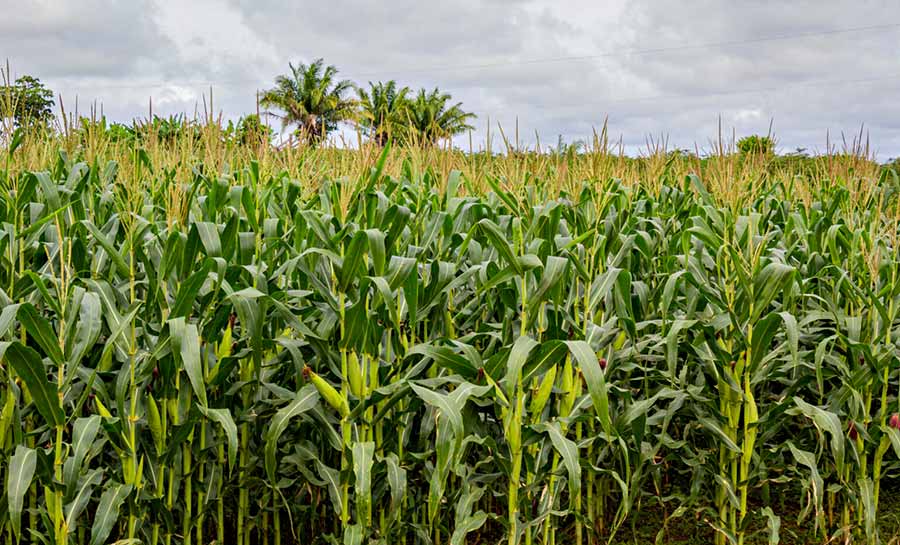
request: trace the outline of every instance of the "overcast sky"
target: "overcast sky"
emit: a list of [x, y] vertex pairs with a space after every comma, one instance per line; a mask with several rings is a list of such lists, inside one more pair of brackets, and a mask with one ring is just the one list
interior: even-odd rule
[[453, 2], [424, 2], [420, 0], [293, 2], [282, 0], [86, 0], [72, 1], [0, 0], [0, 57], [9, 58], [14, 74], [34, 74], [62, 95], [68, 110], [78, 101], [82, 114], [96, 100], [109, 118], [124, 121], [147, 114], [150, 96], [156, 113], [194, 112], [212, 85], [215, 109], [232, 118], [255, 110], [255, 94], [287, 69], [288, 62], [307, 62], [321, 56], [357, 83], [390, 79], [415, 88], [440, 86], [478, 115], [475, 143], [483, 141], [488, 119], [496, 132], [497, 122], [511, 135], [518, 117], [520, 140], [533, 144], [536, 132], [544, 143], [585, 138], [608, 117], [610, 134], [623, 139], [629, 153], [639, 153], [649, 135], [667, 135], [671, 147], [708, 148], [720, 118], [728, 134], [767, 133], [771, 120], [782, 152], [799, 147], [822, 151], [828, 130], [839, 143], [841, 133], [854, 134], [863, 122], [881, 159], [900, 156], [900, 4], [897, 0], [756, 2], [649, 0], [570, 1], [460, 0]]

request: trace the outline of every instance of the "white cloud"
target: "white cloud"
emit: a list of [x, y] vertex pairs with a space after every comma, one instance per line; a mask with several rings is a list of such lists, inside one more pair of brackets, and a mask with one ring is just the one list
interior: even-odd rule
[[212, 83], [216, 107], [232, 117], [255, 109], [255, 92], [287, 68], [287, 63], [323, 57], [357, 82], [393, 78], [409, 86], [440, 86], [478, 114], [476, 141], [484, 137], [487, 120], [511, 130], [518, 119], [520, 136], [528, 143], [538, 131], [543, 142], [587, 137], [608, 115], [612, 134], [621, 134], [629, 152], [637, 152], [649, 134], [667, 133], [671, 146], [692, 147], [716, 134], [719, 118], [739, 134], [766, 133], [772, 120], [782, 148], [824, 148], [825, 134], [852, 133], [864, 122], [883, 158], [900, 155], [900, 104], [894, 99], [900, 87], [900, 6], [894, 0], [725, 3], [714, 1], [625, 1], [467, 0], [448, 4], [400, 0], [388, 4], [359, 0], [304, 3], [275, 0], [201, 0], [197, 2], [90, 0], [86, 3], [34, 2], [29, 10], [16, 9], [14, 0], [0, 0], [0, 48], [18, 71], [40, 76], [66, 97], [77, 93], [82, 101], [98, 97], [111, 116], [127, 119], [146, 112], [150, 94], [157, 112], [193, 111]]

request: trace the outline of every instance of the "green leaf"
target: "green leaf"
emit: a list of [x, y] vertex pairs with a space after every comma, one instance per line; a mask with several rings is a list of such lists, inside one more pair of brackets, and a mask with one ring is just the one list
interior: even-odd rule
[[212, 257], [222, 257], [222, 248], [217, 225], [210, 222], [197, 222], [193, 224], [197, 231], [199, 237], [207, 256]]
[[293, 401], [279, 410], [273, 418], [265, 436], [265, 467], [268, 478], [271, 482], [275, 482], [275, 471], [276, 463], [275, 456], [278, 440], [292, 418], [300, 415], [314, 407], [318, 401], [319, 394], [313, 385], [307, 385], [299, 391]]
[[238, 443], [237, 427], [229, 410], [224, 408], [214, 409], [200, 407], [200, 411], [208, 418], [218, 423], [221, 427], [228, 443], [227, 453], [228, 459], [229, 471], [232, 471], [235, 463], [237, 453]]
[[436, 364], [447, 369], [468, 379], [474, 379], [478, 374], [478, 370], [468, 359], [461, 355], [455, 353], [450, 347], [444, 346], [437, 346], [430, 344], [420, 344], [413, 347], [408, 351], [407, 355], [422, 355], [433, 359]]
[[192, 273], [188, 279], [181, 283], [174, 303], [171, 308], [170, 318], [186, 317], [190, 315], [199, 292], [209, 276], [210, 266], [210, 261], [206, 261], [198, 270]]
[[332, 505], [333, 510], [336, 516], [340, 516], [342, 512], [341, 483], [340, 472], [337, 470], [326, 465], [317, 458], [316, 463], [317, 472], [320, 478], [324, 480]]
[[752, 322], [765, 311], [776, 295], [784, 291], [788, 283], [792, 281], [796, 269], [787, 265], [780, 263], [774, 262], [765, 266], [758, 276], [755, 280], [755, 285], [756, 301], [754, 301], [754, 313], [750, 318]]
[[105, 543], [113, 527], [119, 519], [119, 510], [122, 504], [131, 492], [133, 486], [116, 483], [105, 489], [100, 498], [91, 529], [91, 545], [101, 545]]
[[508, 398], [512, 398], [514, 392], [522, 380], [522, 373], [529, 356], [534, 349], [540, 344], [533, 339], [527, 336], [520, 336], [515, 342], [510, 350], [507, 361], [506, 372], [504, 380], [505, 392]]
[[24, 501], [24, 497], [29, 488], [35, 471], [37, 458], [36, 451], [19, 444], [10, 460], [7, 476], [7, 500], [11, 524], [17, 540], [21, 537], [21, 517]]
[[341, 291], [346, 292], [353, 280], [360, 277], [360, 270], [364, 261], [368, 239], [366, 232], [362, 231], [358, 231], [353, 236], [350, 243], [345, 250], [343, 260], [340, 271], [339, 288]]
[[468, 534], [480, 528], [487, 519], [487, 514], [482, 511], [472, 513], [474, 506], [480, 501], [484, 494], [484, 489], [479, 487], [472, 487], [468, 480], [464, 479], [461, 484], [461, 489], [455, 511], [455, 526], [450, 541], [450, 545], [464, 545]]
[[37, 352], [19, 342], [14, 342], [9, 345], [4, 355], [27, 386], [37, 410], [48, 424], [52, 426], [63, 426], [65, 422], [65, 416], [59, 402], [56, 385], [47, 380], [47, 373], [43, 363]]
[[816, 461], [816, 457], [813, 453], [797, 448], [794, 444], [789, 441], [787, 445], [797, 462], [809, 468], [811, 473], [809, 493], [813, 499], [817, 520], [823, 520], [824, 517], [823, 504], [825, 488], [823, 480], [819, 473]]
[[379, 157], [374, 168], [370, 172], [369, 178], [367, 186], [370, 190], [381, 180], [385, 165], [386, 162], [391, 150], [392, 144], [391, 140], [388, 140]]
[[477, 530], [482, 527], [488, 518], [488, 515], [481, 510], [473, 515], [465, 518], [460, 523], [456, 525], [451, 536], [450, 545], [464, 545], [466, 541], [466, 535]]
[[362, 545], [364, 537], [365, 529], [359, 524], [348, 525], [344, 530], [343, 537], [343, 545]]
[[380, 276], [384, 275], [386, 262], [385, 234], [378, 230], [370, 229], [365, 231], [369, 243], [368, 248], [368, 255], [370, 256], [372, 269], [375, 276]]
[[562, 458], [567, 470], [569, 476], [568, 480], [571, 502], [580, 493], [581, 487], [581, 468], [578, 447], [575, 442], [565, 437], [557, 420], [549, 423], [542, 423], [534, 428], [538, 431], [544, 431], [548, 434], [554, 447]]
[[438, 409], [444, 417], [448, 419], [455, 434], [459, 437], [463, 432], [463, 424], [462, 415], [460, 411], [450, 400], [447, 396], [433, 391], [412, 382], [411, 388], [422, 400]]
[[681, 331], [688, 330], [696, 324], [698, 320], [689, 320], [675, 319], [665, 337], [666, 351], [666, 360], [669, 377], [670, 380], [674, 382], [677, 374], [677, 357], [678, 337]]
[[125, 260], [106, 235], [91, 222], [86, 220], [81, 222], [91, 233], [94, 240], [100, 245], [110, 258], [116, 267], [118, 273], [123, 277], [127, 277], [131, 271]]
[[101, 424], [101, 417], [97, 415], [90, 416], [76, 419], [74, 424], [72, 446], [72, 456], [66, 460], [64, 470], [64, 476], [70, 492], [76, 483], [78, 477], [81, 473], [84, 460], [93, 445]]
[[70, 501], [66, 504], [64, 512], [66, 523], [70, 528], [75, 528], [80, 515], [87, 506], [91, 499], [94, 487], [99, 486], [102, 481], [102, 471], [94, 469], [74, 485]]
[[460, 184], [462, 173], [458, 170], [452, 170], [449, 174], [447, 180], [444, 197], [445, 205], [457, 196], [458, 188]]
[[605, 373], [600, 367], [598, 358], [586, 341], [565, 341], [572, 355], [580, 367], [583, 374], [596, 412], [604, 432], [610, 438], [615, 437], [610, 413], [608, 388], [605, 378]]
[[372, 493], [371, 488], [373, 459], [375, 448], [374, 442], [355, 442], [352, 448], [353, 469], [355, 477], [355, 493], [357, 505], [357, 518], [364, 528], [368, 528], [371, 523], [371, 515]]
[[398, 456], [394, 453], [390, 453], [384, 459], [387, 470], [387, 475], [391, 496], [391, 504], [390, 509], [391, 513], [396, 513], [401, 506], [407, 490], [407, 471], [400, 466]]
[[78, 320], [76, 324], [75, 343], [69, 358], [69, 364], [80, 365], [82, 359], [89, 349], [93, 347], [100, 335], [103, 323], [102, 318], [102, 307], [99, 296], [93, 292], [84, 292], [79, 310]]
[[516, 257], [512, 247], [508, 242], [508, 238], [500, 229], [496, 224], [489, 219], [485, 218], [478, 223], [480, 230], [489, 240], [491, 247], [495, 248], [500, 254], [504, 261], [515, 270], [517, 274], [522, 274], [523, 271]]
[[529, 317], [529, 325], [536, 319], [535, 311], [541, 304], [545, 302], [550, 291], [557, 286], [567, 269], [568, 263], [568, 259], [556, 256], [549, 256], [546, 261], [540, 283], [536, 291], [532, 293], [528, 294], [528, 305], [527, 314]]
[[54, 332], [48, 321], [42, 317], [34, 306], [28, 303], [20, 305], [18, 312], [18, 318], [28, 333], [37, 343], [54, 364], [59, 365], [63, 362], [63, 355], [59, 344], [59, 340]]
[[857, 481], [857, 486], [860, 496], [860, 503], [865, 523], [865, 531], [868, 543], [875, 543], [877, 514], [876, 509], [874, 495], [874, 485], [871, 479], [867, 478], [862, 478]]
[[697, 418], [698, 423], [703, 427], [713, 432], [726, 447], [733, 452], [741, 454], [743, 450], [725, 433], [720, 424], [711, 418], [706, 416]]
[[448, 418], [442, 411], [437, 423], [437, 430], [435, 442], [435, 456], [434, 469], [431, 473], [429, 480], [428, 502], [428, 521], [433, 524], [436, 520], [445, 496], [444, 493], [451, 467], [454, 462], [454, 455], [461, 436], [452, 426], [447, 426], [445, 422]]
[[20, 304], [5, 305], [2, 311], [0, 311], [0, 338], [7, 336], [11, 330], [16, 318]]
[[200, 340], [196, 324], [187, 324], [183, 318], [177, 318], [168, 321], [170, 334], [173, 345], [173, 351], [180, 361], [188, 377], [193, 390], [202, 407], [207, 407], [206, 387], [203, 368], [200, 356]]
[[780, 542], [779, 532], [781, 523], [780, 517], [777, 516], [770, 507], [766, 507], [761, 510], [763, 515], [767, 517], [767, 527], [769, 531], [769, 537], [768, 541], [769, 545], [778, 545]]
[[499, 184], [498, 180], [492, 175], [486, 175], [484, 178], [501, 201], [506, 205], [510, 212], [515, 213], [519, 213], [519, 206], [513, 194], [502, 189]]
[[831, 437], [831, 447], [832, 455], [839, 473], [843, 473], [844, 461], [844, 431], [838, 415], [807, 403], [802, 399], [795, 396], [793, 399], [801, 412], [807, 417], [813, 420], [816, 427], [829, 433]]
[[890, 441], [894, 451], [897, 457], [900, 458], [900, 430], [887, 426], [883, 426], [882, 429], [886, 434]]
[[751, 364], [749, 370], [750, 374], [754, 373], [757, 367], [765, 355], [769, 354], [772, 341], [778, 331], [778, 327], [782, 320], [781, 314], [773, 312], [760, 319], [753, 328]]

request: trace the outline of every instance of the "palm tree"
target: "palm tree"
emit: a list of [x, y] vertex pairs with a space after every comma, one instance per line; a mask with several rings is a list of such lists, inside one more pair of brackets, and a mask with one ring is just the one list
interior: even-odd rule
[[354, 100], [344, 96], [355, 86], [350, 80], [336, 80], [338, 69], [332, 65], [325, 66], [321, 58], [310, 64], [288, 64], [292, 73], [276, 77], [274, 88], [264, 91], [260, 98], [260, 104], [267, 108], [275, 108], [284, 113], [274, 115], [282, 120], [283, 127], [297, 125], [300, 136], [314, 142], [322, 141], [329, 132], [335, 129], [338, 123], [353, 117], [356, 104]]
[[360, 123], [372, 139], [381, 146], [385, 145], [390, 137], [402, 138], [408, 116], [409, 100], [407, 96], [411, 90], [407, 87], [399, 88], [393, 79], [387, 82], [369, 83], [370, 90], [358, 89], [358, 93], [361, 107], [361, 116]]
[[421, 143], [431, 145], [442, 139], [451, 137], [474, 128], [468, 122], [476, 117], [473, 113], [466, 112], [461, 108], [462, 103], [447, 105], [452, 97], [447, 93], [442, 93], [436, 88], [430, 92], [420, 89], [415, 98], [409, 105], [408, 118], [408, 126], [414, 137], [419, 139]]

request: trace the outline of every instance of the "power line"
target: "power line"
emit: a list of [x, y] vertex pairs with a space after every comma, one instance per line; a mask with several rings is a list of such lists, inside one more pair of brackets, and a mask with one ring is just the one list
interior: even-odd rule
[[708, 98], [720, 96], [727, 96], [749, 94], [778, 92], [787, 89], [801, 87], [809, 87], [814, 88], [828, 86], [835, 86], [876, 83], [885, 81], [900, 80], [900, 73], [886, 76], [854, 79], [814, 80], [782, 84], [775, 86], [745, 89], [729, 89], [697, 94], [678, 94], [660, 95], [615, 99], [600, 101], [580, 102], [576, 104], [570, 104], [570, 106], [602, 105], [645, 102], [650, 101], [658, 101]]
[[[563, 62], [569, 62], [595, 60], [605, 58], [639, 56], [684, 51], [697, 50], [772, 42], [870, 31], [888, 30], [900, 28], [900, 22], [880, 25], [827, 30], [816, 32], [797, 33], [738, 40], [734, 40], [654, 48], [617, 51], [611, 51], [587, 55], [555, 57], [506, 61], [490, 63], [462, 65], [450, 65], [402, 70], [391, 70], [395, 73], [422, 73], [436, 71], [445, 71], [479, 69]], [[378, 76], [381, 72], [356, 73], [356, 77]]]
[[[602, 52], [597, 54], [502, 61], [476, 64], [435, 66], [401, 69], [384, 69], [377, 72], [364, 72], [347, 74], [353, 79], [377, 76], [389, 72], [396, 74], [406, 74], [474, 70], [508, 67], [596, 60], [606, 58], [653, 55], [666, 53], [717, 48], [810, 38], [873, 31], [882, 31], [900, 28], [900, 22], [858, 27], [834, 29], [812, 32], [786, 34], [739, 40], [734, 40], [653, 48]], [[248, 83], [261, 84], [261, 78], [231, 78], [220, 80], [189, 80], [153, 81], [144, 83], [126, 84], [68, 85], [75, 88], [130, 89], [151, 89], [171, 87], [182, 87], [199, 85], [224, 87]]]

